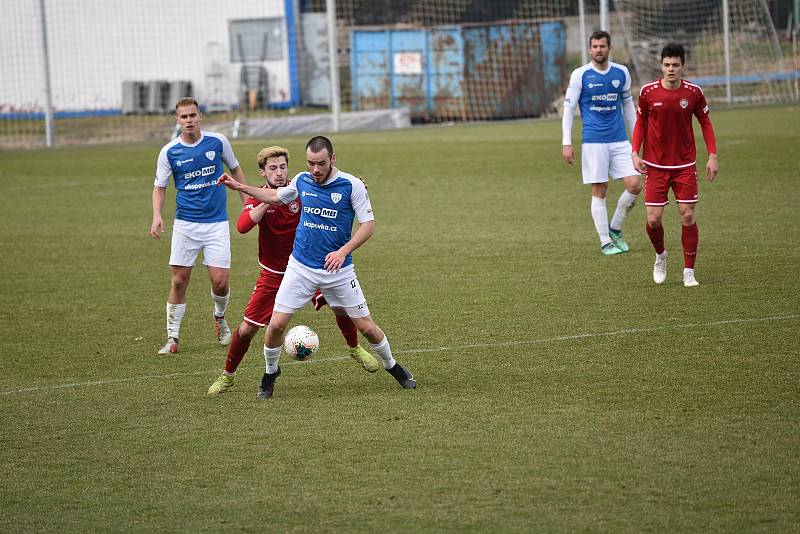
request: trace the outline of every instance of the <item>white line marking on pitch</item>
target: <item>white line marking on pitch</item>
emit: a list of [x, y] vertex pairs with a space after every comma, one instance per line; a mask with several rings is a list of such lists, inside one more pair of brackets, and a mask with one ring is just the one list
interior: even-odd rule
[[[554, 342], [618, 335], [627, 335], [686, 328], [708, 327], [758, 322], [765, 322], [797, 319], [800, 315], [792, 314], [791, 315], [771, 316], [759, 318], [723, 320], [705, 323], [696, 323], [618, 330], [605, 332], [589, 333], [528, 340], [513, 341], [497, 343], [470, 344], [458, 346], [449, 346], [425, 349], [403, 349], [392, 351], [398, 354], [413, 354], [439, 352], [480, 348], [487, 348], [530, 345]], [[219, 370], [207, 370], [188, 373], [173, 373], [162, 375], [147, 375], [135, 377], [35, 387], [0, 392], [0, 396], [45, 390], [74, 388], [99, 385], [107, 385], [145, 379], [160, 379], [185, 376], [205, 375]], [[304, 364], [348, 360], [349, 356], [310, 360]], [[289, 365], [301, 363], [292, 361], [283, 365]]]

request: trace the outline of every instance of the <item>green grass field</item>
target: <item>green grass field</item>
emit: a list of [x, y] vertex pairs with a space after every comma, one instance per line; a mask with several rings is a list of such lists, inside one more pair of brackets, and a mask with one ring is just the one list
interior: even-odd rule
[[[560, 157], [560, 122], [513, 122], [333, 136], [340, 168], [366, 177], [377, 218], [376, 234], [354, 257], [375, 320], [386, 330], [398, 360], [415, 372], [419, 388], [402, 391], [386, 372], [369, 375], [348, 358], [330, 311], [302, 311], [293, 322], [317, 329], [323, 347], [312, 362], [284, 362], [273, 400], [255, 400], [264, 365], [259, 336], [245, 359], [232, 392], [209, 398], [204, 394], [223, 366], [225, 352], [212, 337], [207, 275], [195, 268], [178, 355], [166, 359], [155, 354], [164, 341], [164, 306], [169, 284], [169, 239], [149, 238], [151, 180], [162, 139], [147, 145], [1, 153], [0, 198], [4, 226], [0, 240], [0, 410], [4, 422], [0, 442], [0, 532], [224, 532], [576, 532], [800, 532], [800, 300], [797, 142], [800, 137], [800, 106], [732, 109], [713, 115], [719, 141], [721, 173], [717, 182], [700, 184], [698, 288], [682, 287], [679, 221], [674, 203], [664, 215], [668, 250], [673, 254], [667, 284], [655, 286], [651, 276], [653, 251], [644, 231], [644, 204], [637, 204], [624, 229], [633, 251], [617, 257], [601, 257], [578, 167], [566, 167]], [[237, 323], [257, 275], [256, 236], [234, 234], [230, 321]], [[305, 137], [233, 143], [251, 183], [257, 181], [255, 154], [264, 144], [283, 143], [293, 151], [292, 171], [301, 170]], [[623, 188], [610, 186], [610, 209]], [[238, 216], [238, 201], [230, 195], [230, 216]]]

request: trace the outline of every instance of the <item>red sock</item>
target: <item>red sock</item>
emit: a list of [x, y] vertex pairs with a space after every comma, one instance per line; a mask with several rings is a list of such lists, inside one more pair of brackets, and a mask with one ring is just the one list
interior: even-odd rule
[[682, 226], [682, 242], [684, 257], [684, 267], [693, 269], [694, 267], [697, 252], [698, 240], [698, 228], [696, 223], [689, 226]]
[[648, 224], [646, 224], [646, 230], [650, 240], [657, 254], [661, 254], [665, 251], [664, 242], [664, 234], [663, 225], [653, 228]]
[[245, 355], [250, 346], [251, 338], [242, 339], [239, 335], [238, 328], [234, 332], [232, 338], [226, 357], [225, 371], [229, 373], [234, 373]]
[[337, 324], [339, 327], [345, 339], [348, 346], [352, 348], [358, 346], [358, 332], [356, 327], [351, 318], [347, 315], [343, 316], [335, 315]]

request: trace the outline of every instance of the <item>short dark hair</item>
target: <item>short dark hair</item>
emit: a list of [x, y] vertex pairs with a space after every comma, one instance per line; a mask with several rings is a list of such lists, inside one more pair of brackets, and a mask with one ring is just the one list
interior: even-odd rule
[[331, 141], [327, 137], [321, 136], [316, 136], [309, 140], [306, 146], [307, 151], [310, 148], [314, 153], [319, 152], [323, 149], [327, 149], [329, 158], [333, 153], [333, 147]]
[[606, 31], [602, 30], [599, 30], [592, 33], [589, 38], [589, 46], [591, 46], [591, 42], [594, 40], [606, 39], [609, 46], [611, 45], [611, 38], [610, 34]]
[[675, 43], [670, 43], [663, 48], [661, 52], [661, 60], [668, 57], [678, 57], [681, 59], [681, 63], [685, 65], [685, 50], [683, 45]]

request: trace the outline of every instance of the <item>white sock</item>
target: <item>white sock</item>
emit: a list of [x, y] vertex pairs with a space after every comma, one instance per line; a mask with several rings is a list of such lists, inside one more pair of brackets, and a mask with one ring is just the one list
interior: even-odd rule
[[369, 343], [371, 348], [379, 357], [382, 361], [384, 369], [391, 369], [396, 363], [395, 359], [393, 358], [387, 336], [384, 336], [384, 339], [380, 343], [376, 344]]
[[166, 306], [167, 328], [167, 335], [171, 338], [178, 339], [179, 337], [180, 328], [182, 319], [185, 313], [186, 304], [172, 304], [167, 302]]
[[635, 204], [638, 195], [634, 195], [625, 190], [619, 198], [614, 215], [610, 224], [610, 228], [616, 231], [620, 231], [621, 227], [629, 212]]
[[692, 268], [684, 268], [683, 272], [684, 276], [684, 279], [687, 275], [691, 274], [690, 275], [694, 276], [694, 269]]
[[609, 235], [609, 229], [606, 202], [605, 198], [600, 198], [592, 195], [591, 206], [591, 214], [602, 246], [611, 242]]
[[277, 372], [281, 351], [281, 346], [270, 348], [264, 345], [263, 352], [265, 360], [266, 368], [266, 373], [273, 374]]
[[215, 294], [211, 290], [211, 296], [214, 306], [214, 315], [217, 317], [223, 317], [225, 314], [228, 305], [230, 293], [230, 288], [227, 295], [221, 296]]

